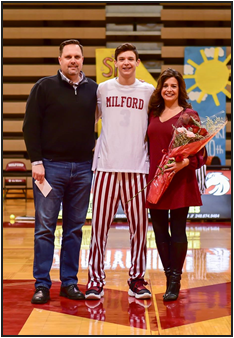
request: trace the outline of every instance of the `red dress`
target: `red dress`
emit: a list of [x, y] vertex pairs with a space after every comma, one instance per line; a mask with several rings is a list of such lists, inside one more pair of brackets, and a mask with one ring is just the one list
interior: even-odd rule
[[[146, 204], [146, 208], [153, 209], [166, 209], [166, 210], [192, 206], [200, 206], [202, 203], [197, 181], [195, 173], [195, 169], [201, 167], [206, 161], [206, 155], [204, 158], [204, 149], [203, 149], [194, 156], [189, 157], [190, 162], [189, 165], [180, 170], [173, 178], [167, 189], [159, 200], [157, 204], [152, 204], [147, 201]], [[149, 143], [150, 167], [148, 178], [148, 182], [153, 179], [154, 175], [163, 155], [162, 151], [163, 149], [167, 150], [173, 134], [173, 129], [172, 125], [176, 126], [177, 121], [181, 113], [181, 112], [164, 122], [160, 121], [159, 117], [153, 116], [153, 113], [150, 113], [149, 120], [149, 124], [147, 132]], [[182, 111], [188, 113], [192, 112], [197, 114], [193, 109], [186, 109]], [[147, 195], [149, 190], [150, 184], [147, 190]]]

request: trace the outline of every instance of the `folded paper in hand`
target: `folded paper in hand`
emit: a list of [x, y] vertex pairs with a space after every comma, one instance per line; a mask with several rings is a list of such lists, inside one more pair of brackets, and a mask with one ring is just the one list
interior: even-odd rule
[[46, 179], [45, 178], [41, 184], [40, 182], [36, 180], [35, 183], [45, 197], [47, 196], [52, 189], [52, 188]]

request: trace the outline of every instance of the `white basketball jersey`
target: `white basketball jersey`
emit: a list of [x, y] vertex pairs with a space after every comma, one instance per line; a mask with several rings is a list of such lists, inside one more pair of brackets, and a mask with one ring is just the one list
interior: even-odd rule
[[154, 90], [154, 86], [145, 82], [142, 82], [136, 79], [134, 84], [130, 85], [121, 85], [115, 78], [99, 84], [97, 92], [98, 106], [99, 113], [102, 117], [102, 131], [96, 145], [93, 166], [93, 170], [112, 172], [125, 172], [148, 173], [149, 169], [148, 146], [145, 140], [148, 123], [148, 117], [147, 113], [149, 100]]

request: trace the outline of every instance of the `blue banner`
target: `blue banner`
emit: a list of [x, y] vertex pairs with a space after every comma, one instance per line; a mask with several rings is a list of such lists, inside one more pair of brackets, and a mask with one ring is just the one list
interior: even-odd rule
[[[226, 96], [231, 97], [231, 95], [225, 87], [230, 84], [229, 78], [230, 74], [230, 70], [228, 69], [227, 64], [230, 59], [231, 55], [226, 58], [226, 47], [185, 47], [184, 62], [184, 77], [189, 100], [194, 110], [198, 112], [201, 117], [211, 116], [222, 111], [226, 112]], [[226, 160], [226, 128], [223, 128], [207, 145], [208, 156], [217, 156], [221, 159], [221, 164], [225, 166]]]

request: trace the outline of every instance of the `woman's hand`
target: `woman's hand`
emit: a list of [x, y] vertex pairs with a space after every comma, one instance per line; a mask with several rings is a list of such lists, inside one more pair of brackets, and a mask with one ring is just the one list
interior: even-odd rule
[[[174, 173], [176, 173], [185, 167], [189, 165], [189, 160], [190, 159], [186, 158], [181, 161], [182, 162], [177, 162], [173, 161], [172, 163], [168, 163], [166, 169], [164, 169], [164, 172], [169, 172], [174, 171]], [[169, 158], [169, 160], [174, 160], [173, 158]]]

